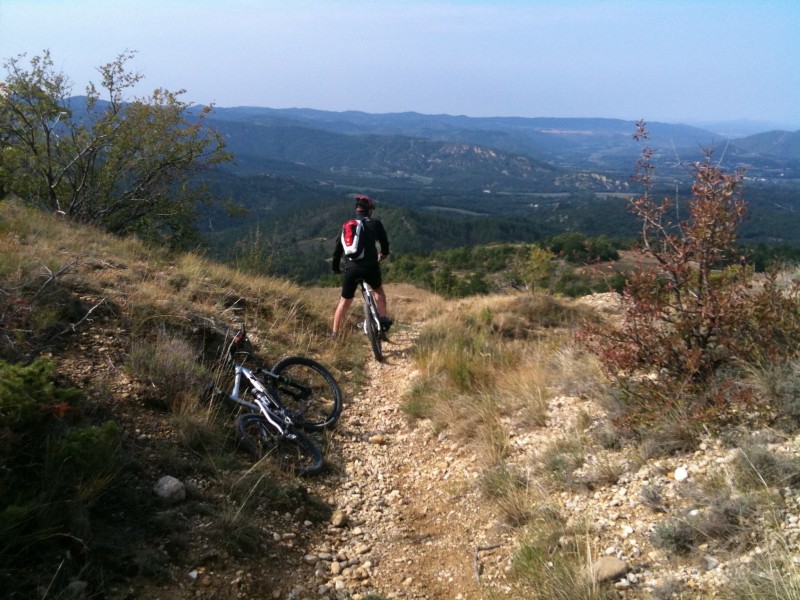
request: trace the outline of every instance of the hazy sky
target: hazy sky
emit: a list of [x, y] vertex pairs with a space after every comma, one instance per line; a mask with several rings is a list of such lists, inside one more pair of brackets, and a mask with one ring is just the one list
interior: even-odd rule
[[447, 113], [480, 116], [603, 117], [689, 123], [741, 119], [764, 121], [800, 129], [800, 1], [796, 0], [448, 0], [0, 0], [0, 57], [4, 61], [25, 52], [30, 58], [49, 48], [55, 63], [74, 81], [74, 94], [82, 94], [88, 81], [100, 82], [96, 68], [128, 49], [139, 52], [130, 67], [146, 76], [136, 95], [146, 96], [155, 88], [186, 89], [185, 102], [223, 106], [302, 107], [339, 111]]

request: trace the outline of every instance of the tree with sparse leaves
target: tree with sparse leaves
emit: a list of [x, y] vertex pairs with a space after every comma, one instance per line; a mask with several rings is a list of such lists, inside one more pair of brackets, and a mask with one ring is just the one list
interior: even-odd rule
[[[641, 373], [657, 373], [661, 384], [678, 381], [704, 382], [721, 367], [739, 361], [748, 362], [769, 361], [798, 352], [797, 338], [800, 333], [800, 281], [781, 287], [775, 273], [769, 273], [756, 282], [751, 267], [738, 261], [734, 246], [747, 206], [741, 195], [742, 172], [726, 172], [707, 155], [705, 160], [695, 164], [692, 196], [685, 207], [686, 217], [680, 220], [673, 217], [673, 201], [669, 198], [658, 199], [651, 193], [654, 176], [651, 148], [644, 148], [635, 179], [644, 186], [644, 193], [631, 201], [631, 209], [641, 223], [640, 248], [644, 259], [640, 270], [630, 274], [622, 298], [622, 320], [619, 326], [589, 326], [583, 335], [606, 366], [609, 373], [619, 381], [638, 381]], [[644, 123], [639, 123], [636, 139], [647, 140], [648, 136]]]
[[522, 283], [526, 290], [533, 292], [540, 288], [547, 288], [556, 268], [554, 261], [555, 255], [548, 250], [536, 245], [523, 247], [513, 261], [513, 269], [516, 276]]
[[127, 100], [126, 95], [143, 77], [126, 69], [135, 52], [125, 52], [98, 70], [102, 78], [99, 88], [90, 82], [85, 97], [72, 97], [72, 84], [63, 73], [56, 71], [48, 50], [24, 64], [25, 54], [5, 61], [6, 79], [0, 85], [0, 186], [4, 194], [12, 194], [37, 207], [118, 234], [137, 234], [143, 237], [182, 246], [193, 239], [198, 204], [211, 198], [194, 176], [230, 158], [220, 135], [204, 126], [203, 120], [212, 108], [204, 107], [195, 115], [189, 113], [190, 106], [179, 99], [184, 91], [172, 92], [159, 88], [150, 97]]

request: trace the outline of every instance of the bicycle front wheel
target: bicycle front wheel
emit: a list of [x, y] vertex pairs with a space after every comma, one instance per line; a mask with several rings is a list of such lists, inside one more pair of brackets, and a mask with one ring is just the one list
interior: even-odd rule
[[365, 329], [374, 356], [377, 361], [382, 362], [383, 358], [381, 334], [378, 327], [377, 320], [378, 316], [373, 304], [370, 303], [365, 296], [364, 308], [365, 324]]
[[254, 413], [239, 415], [235, 424], [238, 443], [240, 448], [260, 460], [265, 457], [277, 461], [281, 469], [300, 475], [317, 473], [322, 469], [324, 461], [320, 450], [311, 440], [299, 432], [293, 431], [285, 435], [277, 431], [267, 420], [264, 416]]
[[268, 386], [270, 393], [285, 407], [286, 411], [296, 425], [308, 431], [316, 431], [333, 425], [339, 417], [342, 409], [343, 397], [338, 384], [333, 376], [323, 365], [309, 358], [298, 356], [282, 358], [272, 367], [272, 373], [278, 377], [269, 377]]

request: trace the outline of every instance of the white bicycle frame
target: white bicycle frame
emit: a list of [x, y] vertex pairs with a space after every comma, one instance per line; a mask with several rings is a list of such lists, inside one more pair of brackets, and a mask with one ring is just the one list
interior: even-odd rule
[[367, 307], [370, 315], [375, 324], [377, 330], [379, 334], [383, 331], [376, 304], [372, 288], [366, 281], [362, 280], [360, 282], [362, 290], [362, 296]]
[[[236, 364], [233, 390], [227, 395], [230, 400], [261, 414], [284, 435], [288, 435], [287, 426], [295, 425], [290, 417], [281, 410], [277, 410], [272, 407], [276, 404], [265, 387], [252, 370], [240, 364]], [[255, 391], [255, 404], [246, 400], [240, 395], [242, 378], [246, 378]]]

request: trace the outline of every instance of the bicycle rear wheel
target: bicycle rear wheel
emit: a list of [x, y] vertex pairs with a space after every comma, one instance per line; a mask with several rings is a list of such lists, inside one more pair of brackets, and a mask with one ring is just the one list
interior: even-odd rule
[[320, 450], [311, 440], [298, 431], [293, 431], [285, 435], [274, 429], [264, 416], [254, 413], [249, 413], [238, 416], [235, 424], [238, 447], [260, 460], [265, 457], [276, 460], [282, 469], [300, 475], [312, 474], [320, 471], [323, 466], [323, 458]]
[[382, 362], [383, 358], [381, 334], [377, 321], [378, 316], [377, 311], [365, 293], [364, 298], [364, 303], [365, 331], [370, 343], [371, 348], [374, 356], [377, 361]]
[[339, 417], [342, 409], [343, 397], [337, 382], [329, 371], [319, 363], [309, 358], [298, 356], [291, 356], [279, 360], [271, 370], [278, 378], [268, 377], [268, 390], [285, 408], [287, 413], [298, 427], [308, 431], [316, 431], [333, 425]]

